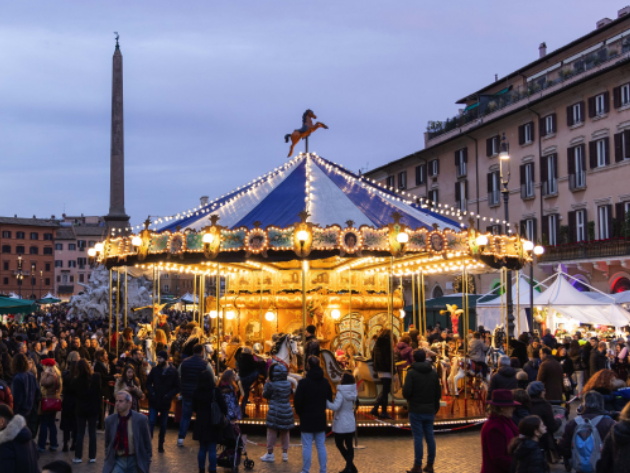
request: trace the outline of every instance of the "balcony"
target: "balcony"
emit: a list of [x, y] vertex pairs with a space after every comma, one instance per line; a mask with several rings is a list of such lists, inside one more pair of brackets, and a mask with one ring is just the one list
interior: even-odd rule
[[490, 207], [495, 207], [500, 205], [500, 197], [501, 193], [500, 190], [494, 190], [488, 193], [488, 203]]
[[527, 199], [531, 199], [535, 197], [534, 190], [534, 183], [530, 181], [521, 185], [521, 198], [525, 200]]
[[557, 196], [558, 192], [557, 180], [551, 180], [549, 181], [544, 181], [542, 184], [542, 195], [546, 197], [549, 196]]
[[630, 239], [620, 238], [614, 238], [616, 239], [587, 241], [553, 246], [545, 246], [545, 253], [538, 258], [539, 262], [543, 263], [564, 261], [583, 260], [617, 257], [630, 256]]
[[586, 189], [586, 175], [585, 171], [579, 171], [574, 174], [569, 174], [569, 190], [574, 191], [582, 190]]

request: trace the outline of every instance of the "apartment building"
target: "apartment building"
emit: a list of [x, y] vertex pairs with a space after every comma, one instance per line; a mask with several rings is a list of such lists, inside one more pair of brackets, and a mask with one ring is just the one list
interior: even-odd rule
[[[539, 59], [456, 101], [461, 108], [457, 116], [441, 121], [428, 122], [424, 149], [369, 171], [366, 176], [404, 193], [431, 201], [431, 205], [462, 215], [484, 215], [475, 222], [479, 228], [491, 232], [501, 232], [505, 213], [501, 191], [506, 180], [509, 193], [508, 207], [510, 227], [527, 238], [545, 246], [545, 252], [535, 269], [538, 279], [552, 273], [558, 265], [581, 281], [606, 292], [616, 292], [630, 288], [630, 117], [630, 6], [618, 11], [616, 19], [600, 19], [592, 31], [549, 54], [544, 43], [539, 46]], [[488, 276], [477, 280], [477, 292], [485, 292], [496, 283], [496, 277]], [[433, 295], [452, 291], [452, 281], [432, 282]], [[499, 163], [502, 145], [509, 149], [509, 160]]]
[[53, 215], [52, 219], [30, 218], [22, 218], [15, 217], [0, 217], [0, 293], [5, 295], [14, 294], [26, 299], [37, 299], [53, 289], [54, 238], [60, 225]]

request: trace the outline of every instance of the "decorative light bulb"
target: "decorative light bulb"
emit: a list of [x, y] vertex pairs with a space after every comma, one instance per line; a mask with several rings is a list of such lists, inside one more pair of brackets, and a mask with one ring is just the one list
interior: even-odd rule
[[339, 310], [340, 309], [333, 309], [331, 312], [331, 316], [334, 320], [338, 320], [340, 318], [341, 314]]
[[409, 241], [409, 237], [408, 233], [404, 232], [399, 232], [401, 233], [398, 233], [396, 238], [399, 243], [404, 244], [408, 242]]
[[213, 319], [217, 318], [218, 314], [219, 313], [215, 310], [211, 310], [209, 313], [210, 318]]
[[232, 310], [228, 310], [226, 313], [226, 319], [231, 320], [233, 320], [235, 317], [235, 312]]
[[476, 239], [476, 244], [479, 246], [484, 246], [488, 244], [488, 238], [486, 235], [480, 234]]
[[534, 244], [532, 241], [526, 240], [524, 241], [523, 242], [523, 249], [526, 251], [532, 251], [534, 248]]
[[131, 242], [134, 247], [138, 247], [142, 245], [142, 239], [140, 236], [136, 235], [132, 238]]
[[95, 248], [89, 248], [87, 252], [88, 256], [92, 258], [94, 258], [96, 256], [97, 252]]
[[537, 245], [533, 248], [533, 253], [537, 256], [544, 254], [545, 250], [545, 249], [543, 246]]
[[403, 309], [399, 309], [399, 316], [401, 319], [405, 319], [404, 318], [406, 314], [405, 310]]
[[270, 310], [265, 313], [265, 318], [266, 320], [271, 322], [271, 321], [275, 320], [275, 313], [272, 311]]
[[100, 253], [101, 252], [102, 252], [104, 248], [104, 244], [99, 242], [100, 243], [96, 243], [94, 247], [95, 251]]
[[202, 242], [205, 244], [210, 244], [212, 243], [214, 239], [214, 235], [210, 233], [204, 233], [202, 237]]
[[297, 232], [297, 237], [298, 241], [302, 242], [306, 242], [307, 241], [309, 237], [309, 233], [305, 230], [301, 230]]

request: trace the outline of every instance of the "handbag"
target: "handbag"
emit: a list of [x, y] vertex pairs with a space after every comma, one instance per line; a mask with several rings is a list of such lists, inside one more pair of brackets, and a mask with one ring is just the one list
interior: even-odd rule
[[49, 397], [44, 397], [41, 401], [41, 411], [45, 413], [46, 412], [56, 412], [61, 411], [62, 407], [62, 403], [61, 399], [57, 398]]
[[220, 408], [216, 399], [216, 388], [213, 392], [213, 396], [212, 401], [210, 407], [210, 422], [212, 426], [219, 427], [226, 425], [226, 418]]

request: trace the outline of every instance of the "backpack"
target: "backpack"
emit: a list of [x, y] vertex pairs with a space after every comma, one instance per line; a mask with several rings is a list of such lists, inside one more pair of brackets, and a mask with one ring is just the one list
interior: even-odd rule
[[594, 473], [596, 470], [596, 465], [601, 455], [602, 444], [602, 440], [596, 425], [605, 417], [601, 415], [590, 420], [581, 416], [575, 417], [576, 425], [572, 440], [572, 466], [575, 471], [579, 473]]

